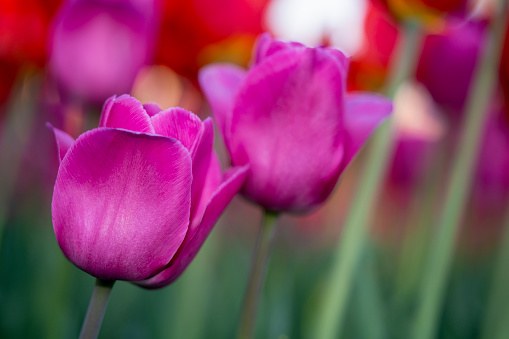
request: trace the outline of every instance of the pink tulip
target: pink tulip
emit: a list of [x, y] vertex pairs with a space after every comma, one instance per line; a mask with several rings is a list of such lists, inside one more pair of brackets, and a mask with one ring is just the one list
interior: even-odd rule
[[479, 54], [482, 50], [485, 24], [481, 22], [471, 21], [451, 21], [441, 34], [426, 36], [416, 75], [418, 81], [424, 84], [436, 102], [446, 108], [449, 116], [454, 120], [461, 116], [468, 94], [470, 83]]
[[108, 99], [104, 106], [99, 127], [83, 134], [75, 141], [65, 133], [53, 127], [60, 156], [60, 163], [52, 201], [52, 216], [55, 235], [62, 250], [69, 260], [79, 268], [100, 279], [135, 281], [144, 287], [157, 288], [169, 284], [181, 274], [194, 257], [224, 209], [243, 184], [248, 167], [234, 168], [223, 175], [216, 155], [212, 148], [213, 138], [213, 124], [210, 118], [202, 122], [196, 115], [181, 108], [172, 108], [162, 111], [156, 105], [143, 105], [133, 97], [123, 95]]
[[130, 0], [126, 1], [112, 0], [72, 0], [63, 5], [54, 20], [48, 45], [49, 61], [49, 69], [63, 93], [68, 97], [100, 103], [112, 95], [129, 92], [139, 70], [152, 60], [156, 35], [159, 24], [159, 0], [144, 1]]
[[358, 94], [346, 95], [345, 91], [348, 62], [347, 57], [340, 51], [324, 47], [309, 48], [297, 43], [286, 43], [274, 40], [267, 34], [261, 36], [255, 50], [251, 68], [247, 71], [233, 65], [217, 64], [206, 67], [199, 73], [199, 82], [209, 102], [231, 157], [232, 164], [239, 166], [249, 164], [250, 169], [243, 192], [246, 197], [270, 211], [307, 212], [324, 202], [334, 188], [339, 176], [380, 122], [391, 113], [392, 105], [388, 99], [369, 94]]

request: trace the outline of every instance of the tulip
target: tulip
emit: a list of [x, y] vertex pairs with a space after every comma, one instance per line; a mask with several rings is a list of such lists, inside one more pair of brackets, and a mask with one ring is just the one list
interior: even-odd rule
[[416, 75], [417, 80], [424, 84], [436, 102], [445, 108], [451, 118], [457, 118], [462, 115], [474, 69], [483, 46], [484, 26], [482, 22], [469, 21], [463, 22], [451, 21], [441, 34], [433, 34], [426, 37]]
[[371, 94], [345, 94], [346, 79], [348, 68], [348, 58], [340, 51], [323, 47], [309, 48], [297, 43], [286, 43], [274, 40], [266, 34], [261, 36], [255, 49], [251, 68], [247, 71], [235, 66], [224, 64], [209, 65], [200, 71], [199, 80], [230, 154], [232, 164], [239, 166], [249, 164], [250, 168], [242, 193], [250, 200], [273, 212], [309, 212], [324, 202], [333, 189], [340, 175], [380, 122], [390, 114], [393, 105], [387, 99]]
[[104, 105], [99, 127], [83, 134], [74, 140], [64, 132], [54, 128], [60, 159], [60, 163], [52, 200], [52, 217], [56, 239], [66, 257], [79, 268], [101, 280], [128, 280], [148, 288], [162, 287], [174, 281], [187, 267], [205, 240], [219, 216], [244, 182], [247, 167], [233, 168], [223, 175], [216, 155], [212, 148], [213, 138], [213, 125], [210, 117], [202, 122], [196, 115], [181, 108], [170, 108], [164, 111], [155, 105], [143, 105], [133, 97], [123, 95], [108, 99]]
[[63, 93], [70, 98], [94, 102], [102, 102], [111, 95], [129, 92], [139, 70], [151, 61], [153, 54], [155, 36], [157, 32], [159, 19], [158, 14], [159, 8], [157, 0], [146, 1], [141, 3], [133, 0], [128, 1], [106, 0], [75, 0], [65, 3], [55, 17], [48, 44], [49, 62], [49, 70]]

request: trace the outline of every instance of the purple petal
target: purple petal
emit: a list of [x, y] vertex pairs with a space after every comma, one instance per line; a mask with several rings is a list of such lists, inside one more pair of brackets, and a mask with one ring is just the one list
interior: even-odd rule
[[231, 121], [231, 115], [233, 107], [234, 98], [242, 81], [246, 75], [246, 71], [240, 67], [224, 64], [215, 64], [202, 68], [199, 73], [198, 79], [205, 96], [211, 107], [216, 125], [225, 139], [225, 143], [228, 145], [229, 130]]
[[355, 155], [368, 139], [380, 123], [392, 113], [392, 104], [390, 100], [384, 97], [373, 94], [358, 93], [349, 95], [346, 100], [345, 119], [345, 126], [347, 138], [346, 142], [345, 161], [345, 166], [350, 162]]
[[179, 140], [187, 149], [191, 152], [196, 140], [202, 128], [202, 121], [194, 114], [184, 109], [177, 107], [170, 108], [152, 117], [151, 120], [156, 134], [162, 135]]
[[273, 39], [270, 34], [264, 33], [258, 39], [253, 58], [253, 66], [258, 64], [266, 58], [278, 52], [290, 49], [294, 49], [305, 48], [305, 45], [297, 42], [285, 42]]
[[214, 132], [212, 120], [211, 118], [207, 118], [203, 123], [203, 125], [194, 147], [191, 152], [193, 164], [193, 177], [191, 201], [191, 220], [194, 218], [196, 213], [199, 202], [203, 193], [203, 188], [211, 163], [211, 157], [213, 150]]
[[106, 122], [108, 119], [109, 114], [112, 106], [115, 101], [116, 97], [116, 95], [113, 95], [106, 100], [103, 106], [99, 124], [99, 127], [104, 127], [106, 126]]
[[155, 133], [149, 116], [139, 101], [133, 97], [127, 95], [123, 95], [113, 99], [114, 102], [110, 103], [111, 97], [105, 104], [101, 120], [100, 127], [104, 127], [119, 128], [137, 132], [151, 133]]
[[52, 215], [55, 234], [60, 247], [69, 260], [81, 269], [100, 279], [142, 280], [156, 273], [168, 264], [180, 246], [187, 232], [190, 213], [191, 159], [183, 146], [175, 140], [163, 137], [107, 128], [99, 128], [88, 132], [79, 137], [61, 163], [55, 185], [52, 206]]
[[154, 116], [162, 111], [162, 110], [157, 104], [151, 103], [146, 103], [148, 104], [143, 104], [143, 107], [147, 113], [150, 117]]
[[247, 197], [266, 208], [275, 211], [307, 211], [325, 200], [335, 185], [341, 169], [344, 154], [343, 111], [344, 84], [342, 71], [334, 57], [322, 49], [306, 49], [289, 50], [275, 54], [252, 69], [243, 82], [236, 97], [232, 119], [230, 153], [234, 165], [250, 164], [251, 170], [243, 192]]
[[230, 175], [228, 180], [223, 182], [214, 194], [206, 208], [204, 216], [193, 237], [187, 244], [182, 246], [172, 263], [168, 268], [150, 279], [144, 281], [138, 282], [140, 286], [151, 289], [163, 287], [169, 284], [179, 277], [191, 262], [194, 258], [205, 241], [219, 217], [231, 200], [242, 186], [246, 178], [248, 166], [234, 169], [235, 172]]
[[350, 62], [349, 59], [344, 53], [339, 50], [333, 48], [321, 47], [324, 49], [337, 60], [338, 63], [343, 72], [344, 78], [345, 84], [348, 73], [349, 65]]
[[54, 134], [56, 141], [57, 146], [57, 150], [59, 157], [59, 165], [61, 162], [64, 158], [67, 152], [71, 147], [75, 141], [70, 135], [63, 131], [54, 127], [49, 123], [46, 123], [47, 127], [51, 129]]
[[269, 47], [274, 40], [270, 34], [268, 33], [263, 33], [263, 34], [259, 36], [256, 42], [256, 46], [254, 49], [254, 54], [252, 60], [253, 62], [253, 66], [259, 63], [265, 56]]
[[[194, 206], [191, 207], [191, 219], [189, 230], [186, 239], [190, 236], [194, 236], [195, 229], [200, 223], [202, 219], [204, 211], [212, 196], [221, 184], [223, 180], [223, 175], [218, 157], [215, 152], [211, 152], [211, 155], [208, 170], [200, 188], [199, 199], [194, 201]], [[223, 181], [227, 181], [225, 177]], [[183, 243], [187, 243], [185, 239]]]

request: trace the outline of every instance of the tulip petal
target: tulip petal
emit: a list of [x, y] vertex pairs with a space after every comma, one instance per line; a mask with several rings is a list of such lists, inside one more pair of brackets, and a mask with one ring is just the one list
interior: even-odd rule
[[151, 103], [146, 103], [148, 104], [143, 104], [143, 107], [147, 113], [150, 117], [154, 116], [162, 111], [162, 110], [157, 104]]
[[350, 60], [349, 59], [344, 53], [339, 50], [333, 48], [321, 47], [328, 51], [331, 55], [335, 57], [341, 69], [344, 77], [344, 81], [346, 82], [346, 78], [347, 78]]
[[211, 107], [216, 125], [223, 136], [228, 148], [228, 140], [230, 131], [231, 115], [233, 107], [234, 98], [242, 81], [246, 75], [246, 71], [240, 67], [224, 64], [213, 64], [201, 69], [198, 76], [200, 86]]
[[256, 42], [256, 47], [255, 45], [252, 61], [253, 59], [253, 66], [261, 62], [266, 55], [268, 50], [270, 46], [274, 40], [270, 34], [268, 33], [262, 33], [258, 38]]
[[194, 258], [205, 241], [219, 217], [231, 200], [242, 186], [246, 178], [248, 167], [245, 166], [232, 169], [233, 172], [226, 181], [224, 181], [214, 194], [206, 208], [203, 218], [194, 235], [187, 243], [182, 245], [170, 266], [166, 269], [148, 280], [137, 282], [140, 286], [151, 289], [163, 287], [171, 283], [181, 275]]
[[164, 137], [107, 128], [99, 128], [88, 132], [79, 137], [61, 163], [55, 185], [52, 206], [52, 215], [55, 234], [62, 251], [76, 266], [94, 276], [103, 279], [142, 280], [155, 274], [168, 264], [180, 246], [187, 232], [190, 212], [191, 160], [185, 148], [176, 140]]
[[199, 135], [191, 152], [193, 163], [193, 177], [191, 201], [191, 221], [195, 216], [203, 192], [203, 188], [211, 163], [211, 157], [213, 150], [214, 132], [212, 120], [211, 118], [207, 118], [203, 123], [203, 125]]
[[233, 165], [251, 164], [251, 172], [243, 191], [247, 197], [269, 210], [280, 211], [306, 211], [324, 201], [333, 189], [340, 173], [344, 155], [343, 110], [344, 80], [336, 59], [325, 50], [304, 48], [283, 51], [273, 55], [251, 69], [242, 84], [237, 95], [232, 117], [230, 151]]
[[197, 138], [202, 128], [202, 121], [194, 114], [182, 108], [174, 107], [175, 108], [170, 108], [150, 118], [156, 134], [162, 135], [179, 140], [187, 149], [191, 152]]
[[70, 135], [65, 132], [61, 130], [56, 128], [49, 123], [46, 123], [47, 127], [51, 129], [54, 134], [56, 141], [57, 146], [57, 150], [59, 157], [59, 165], [67, 153], [67, 152], [71, 147], [75, 141]]
[[285, 50], [299, 48], [305, 48], [305, 45], [297, 42], [285, 42], [273, 39], [269, 33], [263, 33], [259, 38], [257, 42], [253, 58], [254, 63], [253, 66], [260, 63], [264, 59], [278, 52]]
[[[194, 235], [196, 228], [200, 223], [203, 216], [204, 211], [212, 196], [221, 184], [223, 180], [223, 175], [220, 163], [216, 153], [212, 151], [208, 167], [205, 178], [200, 186], [199, 199], [193, 201], [194, 205], [191, 208], [191, 219], [189, 230], [186, 239], [189, 236]], [[193, 176], [193, 186], [195, 184]], [[224, 181], [226, 181], [225, 177]]]
[[380, 123], [391, 114], [393, 108], [390, 100], [379, 95], [363, 93], [349, 95], [346, 100], [345, 113], [345, 126], [347, 138], [346, 142], [345, 161], [344, 165], [346, 166], [368, 139]]
[[112, 106], [115, 101], [116, 97], [116, 95], [113, 95], [106, 100], [103, 106], [103, 107], [100, 118], [99, 127], [104, 127], [106, 126], [106, 122], [108, 119], [109, 114]]
[[150, 118], [140, 102], [133, 97], [126, 95], [122, 95], [110, 102], [111, 98], [106, 101], [101, 118], [100, 127], [104, 127], [119, 128], [137, 132], [151, 133], [155, 133], [151, 123]]

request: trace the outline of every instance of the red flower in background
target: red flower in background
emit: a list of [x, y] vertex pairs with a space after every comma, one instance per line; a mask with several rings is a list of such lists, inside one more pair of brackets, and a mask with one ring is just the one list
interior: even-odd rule
[[183, 1], [167, 0], [163, 20], [156, 57], [156, 62], [166, 65], [178, 73], [196, 81], [196, 76], [199, 68], [214, 61], [226, 61], [246, 65], [251, 56], [251, 49], [257, 36], [263, 31], [263, 14], [270, 0], [195, 0]]
[[348, 77], [348, 89], [352, 91], [360, 91], [364, 90], [371, 91], [378, 91], [384, 84], [391, 56], [394, 49], [398, 35], [398, 28], [380, 8], [368, 2], [368, 6], [366, 16], [364, 23], [364, 41], [358, 53], [351, 58], [350, 63], [350, 69]]
[[0, 105], [6, 100], [10, 92], [10, 90], [19, 70], [23, 65], [28, 64], [35, 65], [40, 67], [44, 66], [45, 60], [45, 43], [48, 26], [50, 20], [60, 4], [61, 0], [0, 0]]

